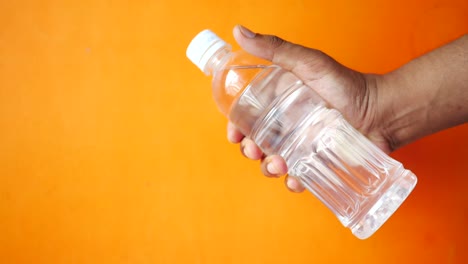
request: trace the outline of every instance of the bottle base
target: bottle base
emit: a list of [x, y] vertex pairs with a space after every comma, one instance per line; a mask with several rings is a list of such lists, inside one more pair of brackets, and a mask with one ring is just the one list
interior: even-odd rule
[[400, 206], [412, 191], [417, 183], [417, 178], [410, 170], [404, 170], [403, 174], [393, 183], [371, 208], [365, 216], [350, 228], [353, 234], [360, 239], [366, 239], [379, 229]]

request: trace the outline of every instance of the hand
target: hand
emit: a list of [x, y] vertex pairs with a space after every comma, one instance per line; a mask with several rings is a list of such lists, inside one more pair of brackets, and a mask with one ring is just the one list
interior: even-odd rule
[[[291, 43], [274, 36], [268, 35], [256, 34], [241, 26], [236, 26], [233, 33], [236, 40], [243, 49], [253, 55], [270, 61], [292, 72], [307, 85], [312, 88], [327, 101], [334, 108], [340, 111], [348, 121], [352, 125], [388, 154], [392, 149], [391, 139], [386, 134], [381, 121], [385, 109], [381, 109], [383, 105], [388, 105], [381, 102], [383, 98], [378, 98], [377, 87], [379, 76], [375, 75], [367, 75], [350, 69], [340, 64], [329, 56], [320, 51]], [[240, 133], [233, 124], [229, 122], [227, 132], [229, 141], [240, 144], [242, 154], [253, 160], [261, 160], [261, 169], [264, 175], [271, 177], [278, 177], [287, 173], [287, 166], [285, 162], [279, 155], [265, 156], [255, 143]], [[301, 192], [305, 189], [296, 178], [287, 175], [285, 183], [292, 192]]]

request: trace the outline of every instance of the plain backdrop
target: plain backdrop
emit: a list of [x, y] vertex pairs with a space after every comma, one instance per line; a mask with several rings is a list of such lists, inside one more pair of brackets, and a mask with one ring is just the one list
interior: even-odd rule
[[231, 33], [234, 25], [241, 23], [258, 32], [275, 34], [297, 43], [323, 50], [348, 67], [365, 72], [384, 73], [395, 69], [412, 59], [468, 32], [468, 1], [464, 0], [337, 0], [283, 1], [233, 0], [200, 1], [166, 0], [111, 1], [92, 0], [72, 1], [44, 1], [2, 0], [0, 4], [0, 263], [236, 263], [468, 263], [468, 136], [468, 125], [447, 130], [418, 141], [391, 154], [418, 176], [419, 182], [414, 192], [390, 220], [370, 239], [363, 241], [356, 239], [327, 208], [309, 193], [293, 194], [285, 189], [282, 180], [267, 179], [261, 175], [258, 163], [242, 158], [238, 146], [227, 143], [225, 132], [226, 119], [217, 111], [211, 95], [210, 80], [185, 58], [185, 50], [190, 40], [201, 30], [210, 28], [236, 47]]

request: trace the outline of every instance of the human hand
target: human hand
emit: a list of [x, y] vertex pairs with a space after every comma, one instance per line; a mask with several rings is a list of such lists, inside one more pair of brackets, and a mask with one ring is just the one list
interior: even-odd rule
[[[385, 110], [381, 106], [388, 105], [381, 102], [382, 98], [378, 98], [377, 87], [379, 76], [361, 73], [350, 69], [342, 65], [321, 51], [308, 48], [285, 41], [275, 36], [256, 34], [241, 26], [236, 26], [233, 32], [235, 39], [244, 50], [253, 55], [270, 61], [292, 72], [308, 86], [312, 88], [334, 108], [340, 111], [350, 124], [357, 129], [385, 152], [389, 153], [392, 149], [391, 138], [386, 133], [381, 121]], [[242, 154], [251, 160], [261, 160], [261, 169], [263, 174], [269, 177], [279, 177], [287, 173], [287, 166], [284, 160], [278, 155], [266, 156], [252, 140], [244, 136], [232, 123], [228, 123], [227, 133], [229, 141], [240, 144]], [[286, 187], [294, 192], [301, 192], [305, 189], [298, 180], [290, 175], [285, 178]]]

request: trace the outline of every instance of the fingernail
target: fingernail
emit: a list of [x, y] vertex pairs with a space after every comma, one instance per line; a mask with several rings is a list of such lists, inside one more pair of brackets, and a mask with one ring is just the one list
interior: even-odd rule
[[289, 177], [288, 176], [286, 183], [287, 187], [291, 190], [295, 190], [296, 185], [295, 187], [294, 184], [295, 186], [293, 178]]
[[227, 129], [227, 139], [230, 143], [234, 143], [234, 136], [231, 130], [232, 129]]
[[246, 155], [245, 152], [245, 142], [243, 141], [241, 141], [240, 146], [241, 153], [245, 156]]
[[251, 146], [246, 146], [248, 145], [244, 146], [243, 151], [244, 151], [244, 155], [248, 158], [251, 159], [253, 155], [252, 156]]
[[244, 156], [250, 159], [254, 158], [253, 157], [252, 149], [252, 145], [251, 144], [247, 144], [245, 140], [244, 139], [241, 143], [241, 151]]
[[274, 163], [270, 161], [267, 165], [267, 170], [270, 174], [275, 175], [277, 175], [279, 172], [278, 168]]
[[247, 38], [254, 38], [256, 35], [257, 34], [253, 32], [247, 28], [241, 25], [239, 25], [239, 28], [242, 34]]

